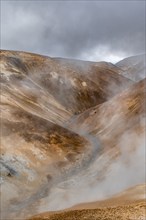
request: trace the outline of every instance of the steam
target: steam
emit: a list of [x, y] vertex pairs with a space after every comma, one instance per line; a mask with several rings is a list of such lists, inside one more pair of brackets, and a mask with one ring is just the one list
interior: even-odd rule
[[[144, 168], [145, 164], [145, 138], [144, 134], [139, 135], [134, 132], [125, 132], [121, 137], [118, 144], [119, 148], [120, 154], [119, 156], [115, 157], [116, 152], [115, 149], [96, 156], [95, 160], [85, 169], [80, 170], [77, 175], [73, 175], [68, 179], [63, 181], [56, 186], [51, 189], [49, 196], [41, 201], [40, 202], [39, 212], [54, 211], [68, 208], [74, 205], [81, 203], [86, 203], [105, 199], [110, 197], [122, 191], [139, 184], [145, 183], [145, 172]], [[97, 143], [95, 141], [94, 144], [99, 146], [98, 140]]]
[[[83, 129], [79, 129], [76, 125], [74, 129], [63, 122], [67, 120], [67, 118], [60, 120], [61, 126], [75, 132], [89, 141], [91, 145], [89, 151], [81, 155], [82, 156], [76, 164], [70, 164], [73, 168], [69, 174], [60, 176], [54, 184], [49, 185], [47, 181], [43, 175], [49, 172], [49, 167], [45, 167], [42, 173], [43, 178], [42, 185], [38, 184], [36, 188], [33, 185], [33, 195], [31, 194], [20, 203], [18, 208], [17, 203], [12, 206], [13, 211], [17, 210], [19, 215], [23, 208], [28, 208], [28, 212], [40, 212], [61, 210], [72, 206], [76, 204], [100, 200], [108, 198], [128, 188], [145, 182], [145, 174], [143, 168], [145, 164], [145, 139], [144, 135], [145, 123], [145, 118], [141, 119], [139, 127], [143, 129], [143, 132], [136, 133], [135, 129], [128, 130], [126, 125], [127, 121], [122, 117], [122, 113], [113, 115], [109, 121], [108, 119], [109, 115], [105, 113], [107, 109], [105, 107], [104, 111], [106, 117], [101, 117], [100, 122], [103, 125], [102, 128], [106, 128], [107, 132], [112, 140], [116, 136], [110, 131], [115, 131], [120, 126], [126, 129], [118, 140], [118, 142], [115, 148], [110, 148], [106, 151], [103, 151], [103, 146], [99, 141], [97, 136], [90, 134]], [[61, 104], [57, 103], [54, 97], [49, 92], [40, 82], [42, 75], [40, 72], [38, 75], [34, 68], [35, 75], [31, 74], [20, 82], [19, 86], [15, 88], [16, 84], [12, 84], [11, 89], [13, 92], [19, 89], [19, 94], [34, 99], [34, 103], [40, 107], [32, 110], [33, 115], [36, 109], [36, 115], [50, 121], [58, 123], [59, 119], [55, 116], [58, 116], [62, 109], [66, 113]], [[51, 83], [58, 86], [59, 96], [58, 96], [60, 100], [66, 98], [68, 94], [64, 92], [70, 90], [73, 99], [74, 97], [73, 91], [75, 90], [76, 83], [69, 78], [67, 74], [67, 69], [62, 69], [63, 75], [56, 71], [50, 71], [49, 75]], [[78, 69], [82, 72], [87, 73], [90, 69], [90, 65], [78, 62], [71, 61], [70, 69], [73, 63], [73, 67]], [[117, 102], [113, 104], [116, 110], [115, 114], [120, 107]], [[47, 74], [44, 73], [44, 79], [47, 80]], [[30, 106], [29, 104], [25, 110], [29, 111]], [[51, 173], [55, 174], [55, 168], [51, 168], [54, 172]], [[31, 210], [31, 205], [36, 207]], [[84, 80], [82, 86], [86, 86]], [[17, 144], [20, 145], [19, 138]], [[19, 156], [19, 161], [23, 160]], [[24, 164], [22, 162], [22, 166], [24, 168]], [[63, 87], [66, 86], [66, 91]], [[42, 111], [37, 111], [41, 108]], [[103, 111], [99, 113], [102, 115]], [[106, 137], [107, 134], [103, 132]], [[13, 142], [11, 141], [10, 147]], [[56, 112], [52, 111], [55, 109]], [[16, 164], [21, 168], [21, 166]]]

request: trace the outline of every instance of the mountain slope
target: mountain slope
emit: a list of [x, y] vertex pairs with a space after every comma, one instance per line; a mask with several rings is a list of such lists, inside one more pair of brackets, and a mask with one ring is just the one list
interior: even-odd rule
[[29, 206], [39, 199], [47, 196], [51, 187], [60, 182], [63, 178], [67, 178], [71, 173], [75, 173], [85, 165], [85, 162], [90, 161], [90, 157], [92, 157], [92, 151], [95, 152], [89, 141], [77, 134], [41, 118], [31, 114], [18, 107], [10, 106], [7, 104], [2, 106], [1, 119], [1, 157], [0, 161], [1, 169], [1, 186], [0, 190], [1, 198], [1, 219], [12, 218], [16, 219], [17, 214], [23, 210], [24, 208]]
[[[71, 114], [77, 114], [78, 112], [82, 112], [92, 106], [102, 103], [121, 91], [132, 83], [130, 80], [116, 73], [120, 70], [113, 65], [103, 62], [99, 63], [71, 60], [52, 58], [42, 56], [28, 53], [9, 51], [1, 51], [1, 72], [5, 90], [13, 95], [13, 90], [17, 91], [17, 98], [15, 92], [15, 97], [20, 100], [18, 102], [25, 104], [25, 108], [29, 106], [35, 111], [36, 107], [38, 112], [43, 110], [44, 114], [44, 117], [51, 112], [51, 115], [60, 113], [63, 121], [66, 116], [66, 120]], [[51, 121], [57, 116], [52, 116]]]
[[135, 185], [143, 183], [144, 179], [144, 175], [142, 169], [144, 160], [145, 104], [145, 80], [135, 83], [119, 74], [121, 69], [109, 63], [103, 62], [98, 63], [47, 57], [39, 55], [22, 52], [8, 51], [1, 51], [1, 101], [0, 105], [1, 113], [0, 117], [1, 129], [1, 156], [0, 160], [1, 170], [0, 189], [1, 203], [1, 219], [23, 219], [42, 212], [65, 209], [70, 207], [79, 203], [87, 203], [112, 197], [115, 194]]
[[127, 58], [126, 58], [122, 60], [117, 63], [116, 62], [116, 66], [122, 69], [121, 74], [122, 75], [134, 81], [136, 81], [136, 82], [141, 80], [145, 78], [146, 76], [146, 58], [144, 53], [143, 55], [139, 55]]
[[80, 130], [84, 130], [88, 133], [90, 133], [99, 137], [110, 143], [112, 138], [112, 142], [123, 134], [124, 131], [128, 131], [130, 129], [138, 129], [136, 131], [141, 133], [141, 129], [143, 130], [145, 125], [144, 120], [146, 112], [145, 106], [146, 100], [146, 79], [145, 79], [133, 85], [126, 90], [121, 93], [121, 94], [114, 97], [108, 101], [102, 104], [89, 109], [84, 112], [76, 117], [74, 117], [70, 123], [72, 127], [75, 124]]

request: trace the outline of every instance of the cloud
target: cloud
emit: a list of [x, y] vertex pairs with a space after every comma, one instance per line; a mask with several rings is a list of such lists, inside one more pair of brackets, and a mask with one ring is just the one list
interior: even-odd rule
[[7, 49], [29, 51], [47, 55], [83, 59], [102, 60], [116, 61], [122, 57], [143, 53], [145, 44], [145, 20], [144, 1], [91, 1], [93, 2], [85, 1], [6, 1], [2, 1], [1, 6], [1, 45], [2, 49]]

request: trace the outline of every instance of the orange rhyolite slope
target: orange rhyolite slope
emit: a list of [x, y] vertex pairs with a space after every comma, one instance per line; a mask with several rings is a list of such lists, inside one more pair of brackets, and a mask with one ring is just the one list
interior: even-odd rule
[[[136, 84], [131, 80], [126, 78], [120, 74], [121, 69], [111, 63], [101, 62], [89, 62], [57, 58], [53, 58], [24, 52], [6, 51], [2, 50], [0, 62], [1, 78], [1, 147], [1, 157], [0, 161], [1, 167], [1, 186], [0, 190], [1, 198], [1, 219], [25, 219], [38, 213], [53, 210], [64, 209], [81, 202], [90, 202], [94, 197], [93, 189], [97, 190], [97, 198], [99, 192], [96, 187], [100, 188], [102, 184], [110, 175], [109, 171], [116, 159], [124, 166], [121, 162], [122, 146], [126, 144], [128, 151], [126, 149], [127, 160], [131, 161], [132, 154], [143, 139], [144, 129], [145, 131], [143, 120], [145, 117], [145, 95], [144, 91], [145, 85], [145, 80]], [[131, 182], [125, 182], [124, 185], [112, 191], [108, 196], [112, 195], [127, 187], [131, 187]], [[143, 183], [139, 177], [138, 181], [134, 179], [133, 184]], [[89, 193], [85, 193], [86, 188], [90, 188], [93, 197]], [[126, 133], [126, 138], [123, 143], [121, 137]], [[85, 218], [87, 213], [82, 213]], [[82, 200], [82, 194], [86, 195]], [[128, 142], [132, 138], [133, 142]]]

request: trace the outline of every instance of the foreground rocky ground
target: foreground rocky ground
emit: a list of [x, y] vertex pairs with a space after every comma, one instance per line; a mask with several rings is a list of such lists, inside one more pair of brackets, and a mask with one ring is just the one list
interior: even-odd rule
[[57, 220], [61, 219], [64, 220], [69, 220], [73, 219], [75, 220], [79, 219], [96, 220], [108, 220], [106, 219], [112, 220], [116, 219], [116, 220], [120, 219], [121, 220], [144, 220], [146, 216], [146, 207], [145, 192], [146, 186], [144, 185], [139, 185], [135, 187], [133, 187], [113, 197], [112, 198], [101, 201], [89, 203], [80, 204], [70, 208], [71, 209], [63, 211], [56, 213], [46, 213], [35, 216], [30, 219], [31, 220], [42, 220], [40, 219]]
[[142, 202], [140, 203], [134, 204], [126, 206], [119, 206], [115, 207], [105, 208], [99, 209], [101, 208], [95, 209], [78, 210], [74, 211], [64, 212], [60, 214], [48, 215], [44, 215], [32, 218], [30, 219], [33, 220], [45, 220], [43, 219], [50, 220], [80, 220], [84, 219], [91, 220], [143, 220], [145, 219], [145, 215], [146, 203]]

